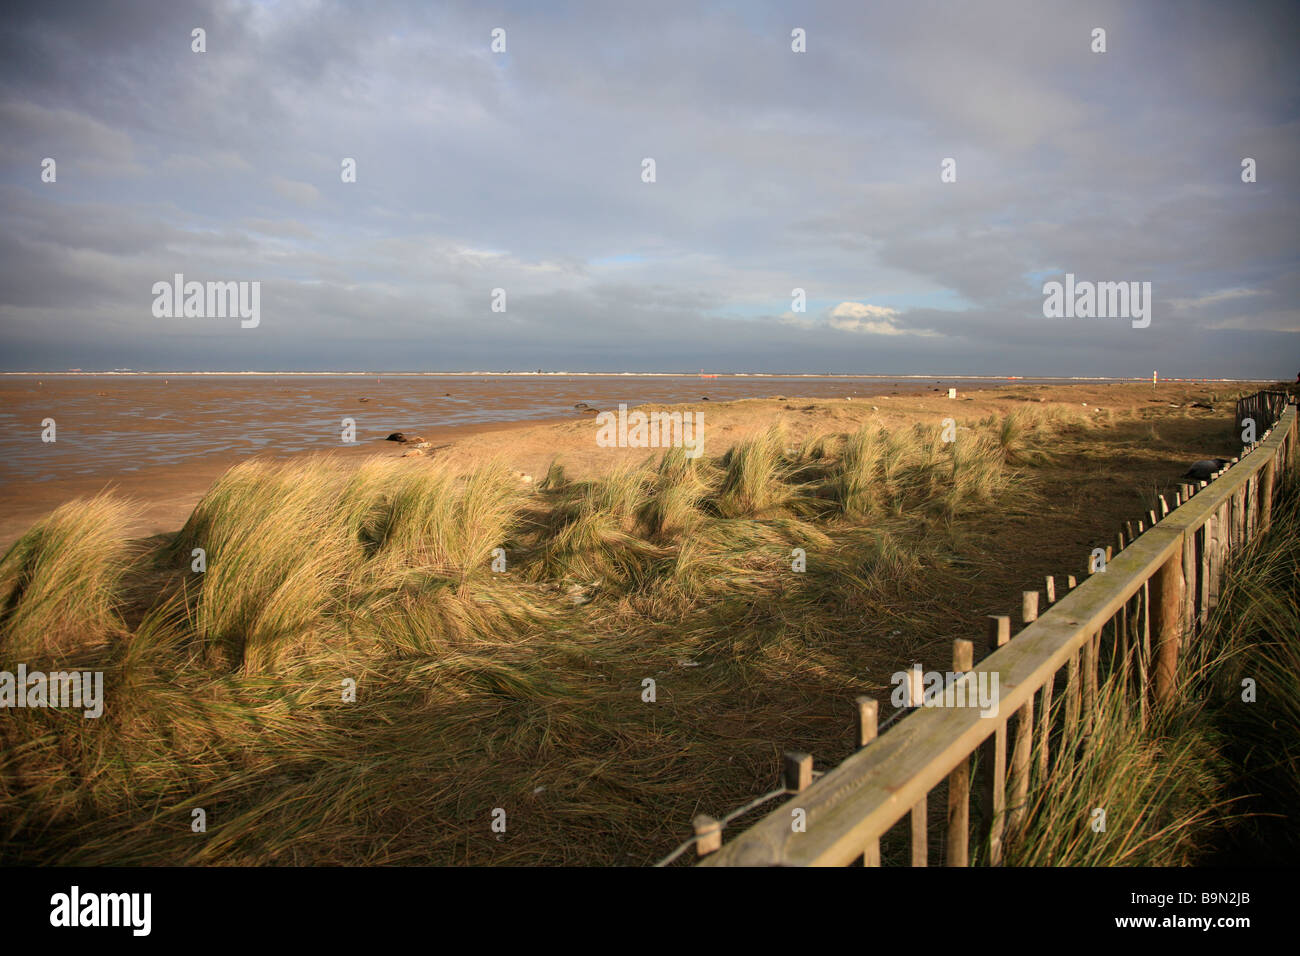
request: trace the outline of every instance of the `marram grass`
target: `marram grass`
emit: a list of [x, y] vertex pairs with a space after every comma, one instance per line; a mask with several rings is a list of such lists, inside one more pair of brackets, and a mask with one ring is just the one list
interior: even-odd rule
[[54, 657], [68, 651], [104, 642], [122, 629], [120, 587], [131, 560], [133, 551], [126, 533], [131, 510], [124, 502], [105, 495], [74, 501], [60, 507], [22, 536], [0, 560], [0, 662]]
[[[963, 516], [998, 503], [1019, 478], [1013, 464], [1068, 418], [1042, 413], [1042, 424], [960, 423], [956, 443], [943, 442], [939, 427], [797, 437], [768, 429], [719, 458], [688, 459], [678, 450], [593, 480], [570, 479], [557, 461], [542, 482], [527, 488], [496, 464], [463, 474], [427, 460], [374, 460], [347, 472], [319, 459], [238, 465], [215, 482], [167, 550], [144, 551], [128, 544], [123, 506], [105, 498], [64, 506], [27, 533], [0, 562], [0, 651], [6, 661], [75, 654], [104, 671], [109, 705], [99, 721], [56, 710], [13, 710], [0, 724], [0, 859], [9, 864], [648, 863], [679, 840], [698, 806], [731, 806], [767, 784], [776, 742], [789, 736], [793, 711], [838, 728], [824, 701], [849, 701], [867, 675], [913, 651], [910, 633], [940, 633], [953, 622], [945, 595], [965, 585], [943, 553], [974, 540]], [[1131, 805], [1163, 808], [1154, 830], [1141, 823], [1108, 856], [1083, 849], [1075, 819], [1043, 818], [1053, 834], [1032, 860], [1138, 862], [1182, 857], [1204, 820], [1161, 797], [1173, 777], [1186, 777], [1212, 806], [1219, 797], [1199, 739], [1130, 741], [1115, 731], [1078, 775], [1106, 772], [1100, 754], [1136, 762], [1151, 779], [1122, 793], [1116, 774], [1088, 783]], [[487, 828], [492, 808], [506, 807], [510, 826], [500, 841]], [[193, 810], [205, 811], [207, 831], [192, 830]], [[191, 571], [195, 548], [204, 550], [206, 571]], [[154, 582], [128, 597], [124, 581]]]

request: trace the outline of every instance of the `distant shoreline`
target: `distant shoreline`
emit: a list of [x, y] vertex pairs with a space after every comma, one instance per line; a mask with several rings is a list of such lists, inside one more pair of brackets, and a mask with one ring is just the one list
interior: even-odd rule
[[[408, 449], [384, 438], [395, 431], [418, 436], [435, 447], [426, 454], [467, 463], [470, 457], [507, 456], [513, 469], [543, 475], [553, 457], [562, 453], [572, 474], [597, 473], [618, 456], [595, 444], [595, 419], [574, 409], [580, 401], [595, 410], [616, 408], [619, 404], [704, 410], [709, 430], [709, 455], [722, 451], [745, 430], [781, 418], [799, 435], [810, 429], [843, 430], [849, 418], [869, 414], [886, 423], [913, 422], [917, 414], [973, 419], [1026, 406], [1067, 404], [1080, 410], [1158, 408], [1213, 396], [1228, 402], [1239, 386], [1162, 381], [1157, 390], [1148, 382], [1069, 382], [892, 378], [729, 376], [703, 380], [690, 376], [572, 376], [434, 375], [320, 376], [298, 373], [284, 377], [179, 375], [167, 385], [160, 374], [97, 376], [82, 373], [51, 376], [38, 388], [36, 376], [0, 378], [0, 545], [13, 541], [39, 518], [64, 502], [110, 489], [143, 505], [140, 536], [176, 531], [213, 480], [242, 460], [279, 460], [325, 452], [343, 464], [359, 463], [372, 455], [401, 456]], [[45, 417], [57, 419], [58, 441], [47, 444], [40, 439]], [[346, 418], [355, 423], [355, 443], [341, 444], [339, 432]]]
[[[1018, 382], [1148, 382], [1149, 377], [1023, 375], [946, 375], [935, 373], [882, 374], [853, 373], [668, 372], [489, 371], [210, 371], [60, 370], [56, 371], [2, 371], [0, 376], [11, 377], [51, 376], [74, 377], [222, 377], [233, 376], [262, 377], [529, 377], [583, 377], [756, 378], [787, 379], [906, 380]], [[1257, 378], [1161, 377], [1158, 381], [1233, 383], [1262, 381]]]

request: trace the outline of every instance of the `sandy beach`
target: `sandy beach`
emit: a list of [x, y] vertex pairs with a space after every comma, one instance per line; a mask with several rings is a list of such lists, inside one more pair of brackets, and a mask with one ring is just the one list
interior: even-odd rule
[[[233, 464], [252, 457], [285, 458], [324, 453], [346, 466], [374, 455], [401, 456], [411, 449], [384, 439], [395, 430], [431, 443], [424, 457], [450, 458], [467, 465], [497, 456], [526, 474], [540, 474], [558, 456], [574, 475], [599, 474], [626, 457], [654, 457], [658, 451], [598, 448], [593, 417], [572, 407], [582, 401], [599, 410], [627, 406], [704, 412], [707, 453], [720, 454], [737, 440], [776, 420], [789, 424], [792, 434], [850, 429], [870, 419], [889, 427], [908, 421], [1003, 414], [1027, 401], [1117, 412], [1188, 404], [1214, 393], [1254, 387], [1248, 384], [1150, 383], [1045, 384], [1038, 380], [799, 377], [595, 376], [30, 376], [0, 379], [0, 546], [8, 546], [37, 519], [66, 501], [111, 489], [138, 505], [140, 536], [176, 531], [212, 481]], [[339, 431], [345, 417], [356, 422], [356, 443], [342, 444]], [[57, 442], [41, 442], [41, 421], [55, 418]], [[956, 401], [946, 398], [949, 386], [959, 389]]]

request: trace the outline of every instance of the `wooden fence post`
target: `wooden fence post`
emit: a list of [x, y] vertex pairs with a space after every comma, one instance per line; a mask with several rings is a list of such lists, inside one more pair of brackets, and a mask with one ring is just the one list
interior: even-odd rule
[[1083, 721], [1085, 737], [1090, 737], [1092, 733], [1097, 702], [1097, 679], [1098, 663], [1097, 658], [1098, 634], [1089, 637], [1082, 645], [1083, 691]]
[[[1039, 591], [1023, 591], [1022, 596], [1022, 623], [1026, 625], [1036, 620], [1039, 613]], [[996, 646], [991, 646], [991, 650], [996, 650]], [[1009, 618], [1007, 618], [1008, 626], [1009, 632]], [[1002, 618], [993, 618], [997, 620], [1002, 620]]]
[[1181, 638], [1182, 612], [1184, 584], [1181, 557], [1176, 553], [1152, 575], [1150, 591], [1151, 600], [1152, 638], [1155, 645], [1155, 697], [1157, 704], [1163, 706], [1172, 701], [1176, 686], [1177, 662]]
[[693, 821], [693, 827], [696, 837], [695, 848], [699, 857], [703, 857], [721, 848], [722, 842], [722, 827], [720, 822], [711, 816], [702, 814], [695, 817]]
[[1218, 511], [1215, 524], [1218, 531], [1218, 593], [1223, 593], [1223, 575], [1227, 574], [1227, 568], [1232, 550], [1232, 501], [1225, 501]]
[[1214, 516], [1210, 514], [1195, 537], [1198, 546], [1197, 555], [1198, 610], [1197, 621], [1199, 627], [1203, 628], [1207, 624], [1210, 602], [1211, 557], [1213, 548], [1213, 536]]
[[[989, 836], [989, 863], [994, 866], [1001, 865], [1003, 836], [1005, 828], [1008, 719], [1000, 709], [994, 719], [997, 723], [993, 735], [982, 745], [985, 770], [983, 809]], [[988, 648], [992, 653], [1010, 640], [1010, 617], [990, 615], [988, 619]], [[1033, 592], [1033, 608], [1036, 615], [1037, 593]], [[1029, 592], [1025, 592], [1025, 602], [1028, 603]]]
[[1244, 488], [1234, 495], [1232, 500], [1234, 515], [1233, 521], [1234, 531], [1230, 545], [1230, 549], [1234, 551], [1239, 550], [1246, 542], [1245, 501], [1246, 494]]
[[1271, 528], [1271, 513], [1274, 494], [1275, 474], [1277, 458], [1275, 453], [1265, 465], [1261, 485], [1260, 508], [1260, 530], [1265, 533]]
[[1182, 608], [1183, 626], [1183, 634], [1191, 634], [1196, 617], [1197, 569], [1195, 533], [1184, 533], [1182, 540], [1182, 553], [1181, 557], [1183, 577], [1185, 583]]
[[[1080, 664], [1080, 651], [1076, 649], [1067, 662], [1067, 676], [1065, 692], [1065, 714], [1062, 738], [1062, 755], [1074, 755], [1074, 739], [1077, 734], [1080, 710], [1081, 692], [1079, 668]], [[1058, 763], [1062, 757], [1058, 754]]]
[[857, 696], [855, 700], [857, 723], [858, 749], [864, 747], [877, 737], [878, 702], [874, 698], [867, 696]]
[[[1052, 716], [1052, 701], [1056, 676], [1054, 672], [1043, 684], [1039, 693], [1039, 737], [1038, 764], [1039, 776], [1045, 783], [1049, 766], [1050, 739]], [[1054, 580], [1049, 576], [1049, 595], [1054, 595]]]
[[1207, 530], [1206, 543], [1208, 558], [1205, 566], [1207, 570], [1207, 610], [1212, 611], [1218, 604], [1219, 598], [1220, 580], [1222, 572], [1222, 541], [1224, 532], [1223, 523], [1223, 509], [1219, 508], [1211, 515], [1206, 525]]
[[[859, 696], [854, 699], [857, 718], [857, 733], [859, 750], [867, 745], [877, 737], [878, 702], [873, 698], [866, 696]], [[868, 839], [861, 859], [864, 866], [880, 866], [879, 837]], [[811, 778], [812, 760], [808, 757], [808, 771]], [[787, 754], [787, 775], [789, 771], [789, 761], [791, 755]]]
[[797, 751], [786, 751], [783, 757], [783, 782], [786, 789], [792, 792], [801, 792], [812, 783], [813, 760], [812, 756], [806, 753]]
[[927, 814], [927, 798], [923, 799], [913, 806], [910, 812], [911, 834], [911, 861], [913, 867], [928, 867], [928, 837]]
[[1148, 700], [1150, 695], [1149, 664], [1151, 657], [1151, 594], [1150, 579], [1142, 584], [1142, 616], [1141, 643], [1138, 655], [1139, 669], [1139, 718], [1140, 728], [1145, 731], [1147, 723]]
[[[965, 757], [948, 776], [948, 809], [945, 847], [946, 865], [950, 867], [964, 867], [969, 865], [969, 821], [970, 757]], [[973, 669], [973, 642], [958, 638], [954, 641], [953, 664], [953, 673], [964, 673]]]
[[1247, 492], [1247, 498], [1245, 506], [1246, 512], [1246, 543], [1254, 540], [1256, 529], [1256, 520], [1258, 509], [1258, 474], [1249, 477], [1246, 484]]
[[[1028, 793], [1033, 753], [1034, 731], [1034, 697], [1031, 693], [1025, 704], [1017, 711], [1011, 760], [1009, 811], [1007, 822], [1009, 839], [1013, 839], [1023, 823], [1027, 810]], [[1026, 612], [1025, 619], [1026, 625], [1037, 619], [1038, 611], [1037, 592], [1025, 592], [1022, 611]], [[1044, 737], [1042, 753], [1046, 753], [1047, 742]], [[1032, 607], [1029, 598], [1029, 594], [1033, 594]], [[1043, 688], [1050, 686], [1050, 679]]]

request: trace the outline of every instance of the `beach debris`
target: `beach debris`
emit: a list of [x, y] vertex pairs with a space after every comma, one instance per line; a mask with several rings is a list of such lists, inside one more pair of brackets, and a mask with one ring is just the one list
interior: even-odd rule
[[513, 472], [513, 476], [524, 483], [531, 483], [534, 481], [533, 476], [527, 474], [520, 471]]
[[1182, 477], [1195, 480], [1211, 480], [1216, 473], [1230, 463], [1230, 459], [1218, 458], [1200, 460], [1194, 463]]
[[1193, 408], [1197, 408], [1204, 409], [1212, 411], [1214, 410], [1214, 405], [1200, 402], [1193, 402], [1189, 407]]
[[574, 606], [579, 606], [592, 602], [602, 583], [598, 580], [584, 586], [577, 583], [571, 584], [568, 588], [566, 594]]

